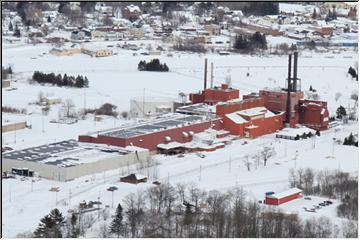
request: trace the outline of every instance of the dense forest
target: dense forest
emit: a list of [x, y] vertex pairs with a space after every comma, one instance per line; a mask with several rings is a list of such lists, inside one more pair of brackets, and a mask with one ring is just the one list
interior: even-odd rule
[[138, 65], [138, 70], [141, 71], [155, 71], [164, 72], [168, 72], [169, 70], [169, 69], [165, 62], [164, 64], [160, 63], [159, 59], [152, 59], [151, 61], [147, 63], [146, 61], [140, 61]]
[[77, 77], [73, 76], [67, 76], [67, 74], [62, 75], [60, 74], [56, 75], [52, 73], [47, 74], [39, 71], [35, 71], [32, 76], [32, 80], [41, 84], [46, 83], [52, 84], [60, 87], [65, 86], [80, 88], [88, 87], [89, 83], [89, 82], [86, 76], [78, 75]]

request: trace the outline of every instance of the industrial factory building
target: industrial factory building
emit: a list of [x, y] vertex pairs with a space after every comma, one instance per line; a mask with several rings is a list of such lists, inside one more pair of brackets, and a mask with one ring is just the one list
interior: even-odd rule
[[31, 176], [35, 173], [43, 178], [60, 181], [68, 181], [83, 176], [97, 173], [119, 168], [140, 162], [148, 161], [149, 155], [149, 150], [133, 147], [123, 148], [97, 144], [80, 143], [75, 140], [69, 140], [26, 149], [7, 153], [2, 155], [2, 172], [11, 172], [27, 176]]
[[207, 129], [211, 128], [218, 129], [222, 129], [220, 119], [215, 117], [193, 115], [177, 114], [171, 114], [162, 118], [149, 121], [132, 126], [106, 132], [98, 133], [97, 136], [85, 135], [79, 136], [79, 141], [86, 142], [107, 144], [124, 147], [129, 146], [136, 146], [147, 149], [151, 151], [157, 151], [157, 144], [169, 143], [175, 141], [181, 143], [192, 141], [192, 136], [196, 133], [202, 132]]
[[[289, 55], [288, 76], [285, 89], [269, 89], [261, 90], [257, 93], [245, 95], [240, 99], [240, 91], [231, 87], [231, 76], [226, 76], [226, 83], [218, 87], [213, 85], [212, 78], [210, 88], [207, 88], [207, 61], [205, 60], [204, 88], [201, 92], [188, 95], [192, 104], [177, 107], [175, 114], [162, 115], [163, 117], [136, 125], [94, 135], [87, 135], [79, 136], [79, 141], [106, 144], [123, 147], [130, 146], [136, 146], [148, 149], [153, 152], [157, 151], [161, 153], [173, 153], [187, 151], [205, 151], [223, 147], [224, 142], [218, 145], [194, 143], [193, 135], [209, 130], [224, 131], [238, 137], [255, 138], [267, 134], [278, 132], [285, 127], [297, 128], [302, 125], [317, 130], [323, 130], [328, 128], [329, 113], [327, 109], [327, 103], [323, 101], [317, 101], [304, 99], [304, 94], [301, 90], [301, 80], [297, 77], [298, 55], [295, 51], [293, 63], [291, 54]], [[141, 107], [137, 109], [146, 109]]]

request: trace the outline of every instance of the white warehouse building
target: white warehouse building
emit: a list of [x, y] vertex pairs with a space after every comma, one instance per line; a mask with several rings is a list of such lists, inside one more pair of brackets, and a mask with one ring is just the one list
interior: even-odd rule
[[60, 181], [69, 181], [82, 176], [93, 174], [123, 167], [142, 162], [147, 162], [150, 158], [148, 150], [136, 147], [127, 147], [125, 148], [110, 146], [103, 144], [84, 143], [73, 140], [59, 142], [7, 153], [2, 155], [2, 172], [19, 172], [23, 171], [27, 173], [35, 174], [42, 178]]
[[173, 112], [173, 103], [176, 99], [169, 98], [163, 97], [152, 97], [148, 96], [146, 97], [141, 97], [135, 98], [130, 100], [130, 117], [134, 118], [138, 117], [141, 118], [154, 116], [159, 115], [165, 113]]

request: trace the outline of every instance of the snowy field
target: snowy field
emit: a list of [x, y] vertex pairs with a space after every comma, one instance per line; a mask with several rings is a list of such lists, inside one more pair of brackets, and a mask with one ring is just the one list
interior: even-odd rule
[[[124, 120], [108, 118], [101, 122], [94, 122], [92, 118], [81, 120], [76, 124], [70, 125], [49, 123], [50, 119], [57, 118], [61, 105], [53, 105], [48, 116], [42, 117], [39, 106], [28, 104], [36, 101], [40, 91], [47, 95], [73, 100], [77, 109], [98, 107], [107, 101], [118, 106], [118, 110], [129, 110], [131, 98], [142, 96], [145, 88], [145, 96], [177, 97], [179, 92], [196, 92], [202, 88], [204, 55], [173, 53], [174, 57], [158, 56], [133, 56], [133, 52], [114, 47], [117, 55], [105, 58], [92, 58], [86, 55], [82, 55], [59, 57], [47, 54], [52, 46], [45, 45], [12, 47], [3, 46], [2, 61], [3, 66], [11, 65], [16, 73], [13, 78], [17, 81], [12, 85], [18, 90], [8, 91], [2, 89], [2, 105], [28, 109], [28, 115], [16, 115], [4, 114], [2, 118], [27, 120], [33, 128], [2, 134], [2, 140], [9, 146], [18, 149], [72, 138], [76, 139], [79, 134], [117, 127], [123, 124], [129, 124], [132, 120]], [[206, 154], [206, 158], [200, 158], [194, 154], [188, 154], [183, 158], [156, 155], [155, 159], [160, 163], [158, 167], [158, 176], [161, 182], [168, 181], [172, 184], [181, 183], [195, 183], [201, 188], [225, 191], [237, 185], [243, 187], [251, 198], [262, 200], [265, 191], [279, 192], [288, 188], [288, 169], [296, 167], [310, 167], [316, 170], [331, 169], [338, 169], [358, 175], [358, 148], [335, 144], [334, 153], [335, 158], [331, 158], [334, 137], [343, 140], [350, 132], [358, 133], [358, 124], [356, 122], [339, 126], [341, 131], [335, 133], [333, 128], [326, 131], [315, 140], [307, 139], [300, 142], [276, 139], [274, 134], [252, 140], [238, 140], [222, 149]], [[151, 182], [135, 186], [119, 182], [119, 175], [128, 169], [120, 169], [85, 177], [64, 183], [47, 180], [36, 181], [33, 185], [30, 180], [10, 179], [3, 180], [2, 190], [3, 222], [3, 237], [14, 237], [19, 233], [29, 230], [33, 231], [42, 217], [55, 207], [56, 197], [61, 211], [66, 213], [68, 209], [77, 207], [80, 201], [100, 200], [105, 204], [111, 206], [111, 193], [105, 190], [110, 186], [116, 186], [120, 189], [114, 192], [114, 203], [118, 202], [129, 193], [151, 186]], [[304, 52], [299, 57], [299, 76], [302, 80], [302, 90], [308, 90], [310, 85], [316, 89], [321, 99], [327, 100], [330, 114], [334, 115], [337, 107], [341, 104], [346, 107], [355, 105], [350, 98], [351, 93], [358, 92], [358, 83], [347, 76], [347, 71], [350, 66], [354, 66], [358, 58], [357, 53], [350, 49], [340, 54]], [[214, 65], [214, 83], [217, 85], [225, 81], [225, 76], [231, 74], [233, 86], [240, 89], [241, 95], [269, 87], [284, 87], [287, 70], [287, 56], [279, 57], [275, 56], [265, 57], [242, 55], [221, 56], [210, 53], [207, 57]], [[84, 75], [88, 77], [90, 87], [86, 89], [60, 88], [51, 86], [29, 85], [27, 81], [35, 70], [72, 75]], [[266, 167], [261, 166], [248, 172], [243, 162], [245, 155], [253, 155], [263, 146], [272, 145], [276, 151], [276, 156], [270, 159]], [[169, 66], [171, 72], [165, 73], [137, 72], [137, 65], [140, 60], [149, 60], [157, 57]], [[303, 218], [315, 215], [302, 210], [305, 205], [299, 201], [288, 204], [287, 211], [296, 212]], [[319, 211], [316, 216], [324, 215], [336, 219], [335, 206], [325, 211]], [[52, 187], [59, 187], [61, 191], [57, 194], [48, 190]], [[96, 44], [99, 45], [117, 45], [110, 42]], [[338, 91], [342, 96], [336, 101], [335, 96]], [[299, 153], [295, 161], [296, 149]]]

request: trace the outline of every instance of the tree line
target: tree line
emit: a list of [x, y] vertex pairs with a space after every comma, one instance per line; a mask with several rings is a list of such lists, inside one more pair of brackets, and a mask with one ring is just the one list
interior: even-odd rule
[[[318, 238], [337, 237], [339, 233], [339, 226], [335, 225], [326, 217], [313, 218], [302, 220], [298, 215], [293, 213], [289, 214], [249, 199], [246, 192], [242, 188], [236, 187], [226, 192], [212, 191], [205, 191], [192, 184], [178, 184], [174, 186], [165, 183], [127, 195], [119, 205], [111, 218], [105, 208], [100, 213], [72, 214], [65, 219], [59, 217], [55, 219], [62, 219], [60, 230], [52, 224], [55, 220], [51, 221], [47, 219], [49, 230], [43, 232], [45, 216], [41, 221], [38, 228], [34, 233], [35, 237], [52, 237], [61, 236], [74, 237], [85, 236], [86, 229], [97, 228], [98, 237], [119, 237], [132, 238], [137, 237], [160, 238], [164, 237], [171, 238], [203, 238], [207, 237], [226, 238], [268, 238], [272, 237], [291, 238], [299, 237], [310, 238]], [[343, 237], [357, 237], [357, 228], [347, 226], [356, 226], [355, 222], [347, 219], [345, 226], [341, 226]]]
[[260, 32], [256, 32], [253, 34], [245, 34], [237, 35], [235, 38], [235, 42], [233, 46], [234, 49], [246, 52], [250, 52], [257, 49], [267, 49], [267, 43], [265, 34], [261, 34]]
[[144, 60], [140, 61], [138, 65], [138, 70], [141, 71], [155, 71], [164, 72], [168, 72], [169, 70], [168, 65], [167, 67], [166, 63], [160, 63], [159, 59], [153, 59], [148, 63]]
[[89, 82], [86, 76], [78, 75], [77, 77], [73, 76], [67, 76], [67, 74], [61, 75], [62, 74], [55, 75], [55, 73], [51, 73], [47, 74], [39, 71], [35, 71], [32, 76], [32, 80], [37, 82], [41, 84], [44, 83], [49, 83], [60, 87], [65, 86], [80, 88], [88, 87], [89, 86]]

